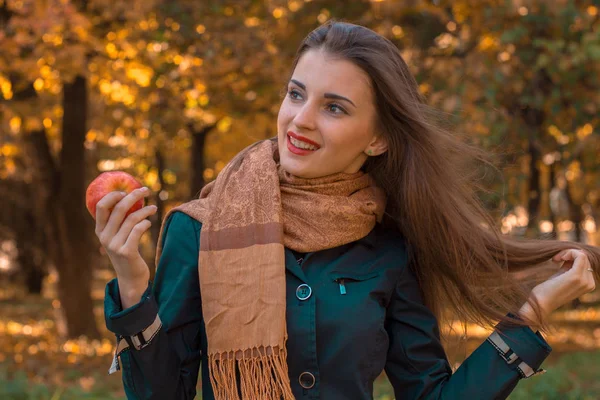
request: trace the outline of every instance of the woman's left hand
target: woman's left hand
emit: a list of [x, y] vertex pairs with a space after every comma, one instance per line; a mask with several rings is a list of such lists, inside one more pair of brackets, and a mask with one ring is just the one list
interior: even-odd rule
[[[544, 282], [533, 288], [532, 293], [537, 299], [542, 311], [542, 318], [546, 319], [553, 311], [586, 293], [593, 291], [595, 288], [595, 283], [594, 274], [587, 255], [584, 251], [576, 249], [562, 250], [551, 259], [556, 262], [564, 261], [558, 272]], [[533, 322], [534, 326], [538, 321], [538, 318], [528, 302], [521, 309], [519, 313], [521, 317]]]

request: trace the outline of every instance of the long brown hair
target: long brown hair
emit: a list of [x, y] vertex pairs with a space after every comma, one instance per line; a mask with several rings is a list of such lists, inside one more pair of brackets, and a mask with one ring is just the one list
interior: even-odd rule
[[[519, 239], [501, 234], [496, 223], [480, 202], [476, 192], [480, 189], [471, 173], [473, 160], [488, 162], [487, 153], [461, 139], [457, 134], [434, 122], [439, 113], [427, 104], [418, 89], [418, 85], [396, 46], [389, 40], [367, 28], [344, 22], [330, 21], [308, 34], [297, 51], [292, 71], [303, 54], [312, 49], [321, 49], [331, 55], [351, 61], [369, 75], [378, 113], [377, 127], [387, 140], [388, 150], [382, 155], [370, 158], [363, 167], [387, 193], [388, 201], [384, 223], [402, 233], [407, 243], [410, 265], [419, 280], [425, 303], [438, 319], [444, 320], [446, 310], [454, 311], [454, 317], [489, 327], [509, 313], [516, 313], [528, 299], [533, 285], [557, 271], [558, 265], [547, 261], [561, 250], [572, 248], [587, 250], [597, 280], [600, 263], [600, 250], [595, 247], [574, 242], [534, 239]], [[527, 273], [540, 268], [547, 273], [533, 275]], [[533, 301], [532, 307], [538, 312], [537, 302]]]

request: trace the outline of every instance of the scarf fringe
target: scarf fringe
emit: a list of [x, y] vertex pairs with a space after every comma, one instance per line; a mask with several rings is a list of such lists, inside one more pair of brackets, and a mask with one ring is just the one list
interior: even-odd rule
[[[283, 345], [283, 350], [278, 351], [277, 354], [263, 355], [238, 359], [230, 357], [228, 353], [214, 354], [209, 354], [209, 366], [211, 382], [216, 400], [294, 400], [289, 379], [287, 361], [287, 351]], [[240, 376], [240, 387], [238, 388], [236, 376], [236, 366], [239, 370]], [[253, 348], [250, 354], [260, 353], [258, 348]]]

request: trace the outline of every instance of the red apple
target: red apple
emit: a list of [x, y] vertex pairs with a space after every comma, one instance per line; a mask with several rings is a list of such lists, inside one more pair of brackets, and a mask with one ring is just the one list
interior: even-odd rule
[[[122, 191], [126, 193], [129, 193], [138, 188], [142, 187], [142, 184], [131, 175], [122, 171], [111, 171], [102, 173], [90, 183], [86, 191], [86, 207], [95, 220], [96, 214], [96, 206], [99, 200], [112, 191]], [[142, 198], [135, 203], [127, 212], [125, 217], [130, 214], [140, 209], [144, 206], [144, 199]]]

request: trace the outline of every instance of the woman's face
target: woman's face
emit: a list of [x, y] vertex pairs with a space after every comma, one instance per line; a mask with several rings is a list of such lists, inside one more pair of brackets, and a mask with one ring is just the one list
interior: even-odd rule
[[287, 94], [281, 105], [278, 116], [278, 145], [281, 165], [285, 171], [293, 175], [304, 178], [317, 178], [341, 172], [354, 173], [358, 171], [366, 160], [370, 151], [372, 156], [379, 155], [386, 150], [383, 138], [375, 132], [376, 111], [369, 77], [364, 71], [349, 61], [335, 58], [320, 50], [309, 50], [300, 59], [288, 84]]

